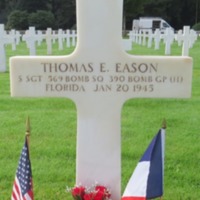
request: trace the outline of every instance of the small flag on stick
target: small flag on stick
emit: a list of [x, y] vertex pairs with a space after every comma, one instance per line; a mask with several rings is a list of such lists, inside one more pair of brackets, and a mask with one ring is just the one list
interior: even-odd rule
[[164, 196], [163, 195], [163, 188], [164, 166], [164, 157], [165, 135], [165, 127], [166, 125], [164, 121], [163, 126], [164, 127], [160, 129], [157, 134], [153, 139], [143, 155], [141, 159], [137, 165], [126, 187], [124, 193], [122, 197], [122, 200], [144, 200], [151, 199]]
[[14, 181], [12, 193], [11, 200], [32, 200], [34, 199], [33, 190], [32, 176], [31, 165], [29, 154], [28, 138], [30, 134], [30, 128], [29, 119], [27, 119], [27, 127], [25, 141], [20, 157], [17, 170]]

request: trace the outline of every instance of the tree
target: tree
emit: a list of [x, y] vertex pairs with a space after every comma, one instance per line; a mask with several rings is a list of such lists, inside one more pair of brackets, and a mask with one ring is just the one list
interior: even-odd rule
[[76, 1], [74, 0], [52, 0], [50, 1], [52, 6], [52, 11], [54, 14], [56, 20], [57, 28], [61, 28], [66, 29], [74, 27], [76, 23]]
[[5, 14], [5, 7], [6, 3], [5, 5], [5, 0], [1, 0], [0, 3], [0, 22], [1, 24], [4, 20]]
[[36, 12], [38, 10], [48, 10], [49, 8], [49, 1], [47, 0], [18, 0], [18, 2], [17, 9], [24, 10], [25, 10], [30, 13], [32, 12]]
[[25, 30], [28, 28], [28, 15], [27, 11], [22, 11], [16, 10], [12, 12], [11, 13], [8, 18], [8, 22], [6, 27], [9, 29]]
[[200, 23], [196, 23], [192, 28], [197, 31], [200, 31]]
[[[124, 0], [124, 22], [126, 22], [126, 26], [124, 26], [124, 29], [132, 29], [132, 20], [144, 16], [155, 16], [164, 18], [167, 21], [176, 29], [182, 28], [184, 24], [185, 25], [189, 25], [191, 26], [200, 21], [200, 0], [146, 0]], [[62, 29], [72, 28], [76, 23], [76, 0], [0, 0], [0, 23], [6, 23], [8, 17], [14, 10], [26, 11], [30, 14], [39, 11], [37, 10], [51, 11], [56, 19], [55, 28], [64, 28]]]
[[[127, 29], [132, 29], [132, 22], [134, 18], [138, 18], [143, 12], [144, 14], [144, 6], [148, 0], [124, 0], [124, 9], [123, 7], [124, 12], [123, 16], [124, 20], [123, 18], [124, 24], [123, 28], [124, 30]], [[125, 27], [125, 23], [126, 21], [126, 25]]]
[[[200, 0], [187, 0], [183, 1], [179, 0], [150, 0], [146, 1], [144, 0], [140, 1], [132, 0], [125, 0], [125, 9], [128, 14], [127, 16], [131, 16], [131, 9], [135, 14], [136, 15], [132, 15], [132, 19], [137, 18], [141, 16], [154, 17], [159, 17], [163, 18], [167, 21], [176, 29], [182, 28], [184, 25], [188, 25], [192, 26], [195, 22], [195, 17], [197, 22], [199, 18], [198, 15]], [[138, 6], [135, 6], [138, 9], [134, 9], [134, 4]]]
[[29, 26], [33, 26], [37, 29], [41, 30], [45, 30], [49, 27], [53, 28], [55, 24], [55, 19], [53, 14], [49, 11], [44, 11], [40, 10], [34, 13], [31, 13], [29, 16], [29, 21], [28, 19], [29, 25]]
[[196, 23], [200, 22], [200, 0], [196, 0], [196, 13], [195, 11], [196, 15], [195, 22]]
[[6, 0], [1, 0], [0, 3], [0, 11], [4, 9], [5, 9], [6, 2], [4, 1]]

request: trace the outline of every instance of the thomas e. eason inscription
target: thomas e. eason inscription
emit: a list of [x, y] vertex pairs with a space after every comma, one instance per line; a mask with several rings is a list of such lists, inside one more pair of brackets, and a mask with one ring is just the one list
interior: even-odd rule
[[[93, 92], [108, 92], [112, 91], [121, 92], [126, 92], [131, 91], [136, 93], [143, 92], [153, 92], [155, 89], [154, 84], [165, 83], [172, 84], [176, 83], [181, 84], [184, 80], [182, 76], [174, 76], [160, 75], [158, 63], [114, 63], [115, 74], [111, 75], [105, 76], [105, 73], [109, 73], [110, 66], [106, 66], [106, 62], [99, 63], [98, 74], [99, 75], [95, 75], [94, 70], [94, 63], [90, 62], [91, 63], [41, 63], [43, 70], [44, 74], [48, 73], [47, 78], [42, 75], [28, 75], [24, 76], [20, 75], [18, 77], [18, 81], [21, 82], [31, 83], [38, 82], [44, 82], [44, 87], [45, 91], [59, 92], [63, 91], [80, 92], [86, 92], [88, 89], [86, 83], [94, 83]], [[58, 71], [60, 75], [55, 75]], [[85, 75], [79, 75], [80, 73]], [[51, 73], [54, 75], [49, 75]]]

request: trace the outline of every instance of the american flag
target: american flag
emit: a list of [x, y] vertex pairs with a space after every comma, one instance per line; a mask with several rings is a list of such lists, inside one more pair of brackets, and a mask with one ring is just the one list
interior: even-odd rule
[[27, 137], [26, 137], [24, 146], [23, 147], [19, 161], [17, 170], [13, 186], [12, 197], [11, 195], [11, 200], [32, 200], [34, 199], [33, 190], [32, 178], [31, 163], [29, 157], [29, 151], [27, 141]]

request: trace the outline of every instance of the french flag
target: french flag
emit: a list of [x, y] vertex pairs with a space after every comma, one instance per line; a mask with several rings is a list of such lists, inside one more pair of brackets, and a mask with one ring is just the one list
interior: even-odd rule
[[151, 199], [164, 196], [163, 195], [163, 188], [164, 166], [164, 159], [165, 137], [165, 129], [163, 128], [159, 130], [157, 134], [153, 139], [137, 165], [129, 181], [122, 197], [122, 200], [144, 200]]

